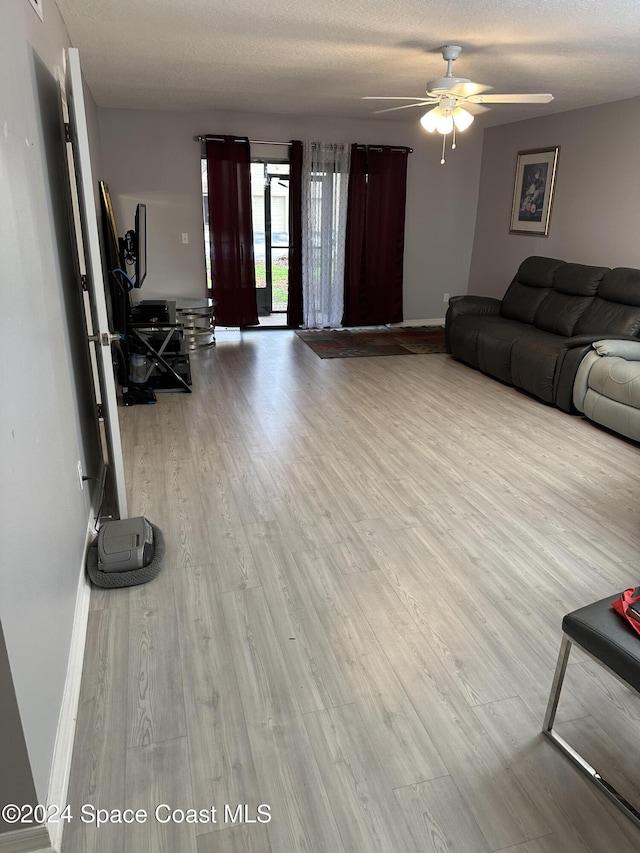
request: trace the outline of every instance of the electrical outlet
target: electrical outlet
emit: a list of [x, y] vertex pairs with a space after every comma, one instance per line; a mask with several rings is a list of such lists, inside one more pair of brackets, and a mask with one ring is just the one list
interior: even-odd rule
[[78, 459], [77, 465], [77, 469], [79, 481], [80, 489], [83, 490], [84, 488], [84, 481], [83, 476], [82, 462]]
[[444, 297], [443, 300], [445, 304], [448, 304], [450, 296], [451, 295], [447, 292], [448, 293], [444, 293]]
[[189, 237], [188, 233], [182, 233], [182, 243], [184, 244], [188, 244], [189, 242]]

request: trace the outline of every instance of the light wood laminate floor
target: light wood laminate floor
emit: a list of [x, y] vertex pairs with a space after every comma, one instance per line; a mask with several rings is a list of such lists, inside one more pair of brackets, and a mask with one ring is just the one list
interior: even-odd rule
[[[192, 355], [193, 394], [159, 394], [157, 406], [136, 406], [120, 413], [131, 515], [144, 514], [163, 530], [169, 548], [165, 570], [152, 583], [134, 588], [93, 592], [69, 798], [76, 816], [85, 804], [87, 823], [75, 819], [65, 832], [63, 853], [489, 853], [606, 853], [639, 851], [640, 832], [539, 734], [558, 648], [563, 613], [638, 582], [638, 447], [517, 392], [443, 355], [321, 360], [291, 332], [218, 332], [216, 348]], [[640, 702], [579, 653], [573, 655], [557, 726], [630, 796], [640, 801]], [[147, 810], [145, 823], [94, 825], [92, 808]]]

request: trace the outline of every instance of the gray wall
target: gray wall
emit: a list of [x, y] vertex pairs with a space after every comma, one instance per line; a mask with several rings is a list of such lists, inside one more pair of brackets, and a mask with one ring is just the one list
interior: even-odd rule
[[[415, 149], [409, 158], [404, 277], [405, 320], [444, 317], [443, 293], [466, 291], [474, 229], [482, 139], [479, 127], [460, 137], [458, 148], [448, 156], [447, 165], [440, 166], [440, 141], [422, 131], [417, 122], [408, 123], [344, 120], [263, 115], [129, 111], [101, 109], [99, 115], [104, 170], [101, 176], [109, 185], [120, 234], [132, 227], [136, 201], [146, 201], [148, 226], [148, 278], [143, 288], [144, 296], [202, 296], [205, 286], [200, 174], [200, 145], [192, 140], [196, 134], [215, 133], [244, 135], [254, 140], [283, 141], [294, 139], [407, 145]], [[190, 235], [190, 245], [180, 243], [183, 231]]]
[[[640, 242], [638, 238], [640, 175], [638, 165], [638, 139], [640, 135], [640, 97], [537, 119], [495, 127], [485, 131], [477, 220], [468, 292], [497, 296], [503, 294], [520, 262], [529, 255], [543, 255], [585, 264], [640, 267]], [[517, 151], [561, 145], [554, 202], [549, 237], [508, 234]]]
[[99, 459], [86, 347], [67, 211], [68, 186], [64, 168], [57, 76], [69, 38], [53, 1], [45, 0], [43, 24], [25, 0], [4, 0], [0, 34], [0, 163], [2, 332], [0, 338], [3, 402], [0, 418], [0, 476], [2, 483], [0, 534], [3, 552], [0, 564], [0, 618], [11, 675], [0, 665], [0, 688], [6, 700], [0, 710], [0, 753], [5, 759], [8, 708], [17, 707], [28, 755], [13, 752], [13, 762], [0, 761], [0, 789], [5, 790], [6, 781], [31, 775], [39, 801], [45, 803], [68, 660], [76, 599], [91, 508], [90, 489], [79, 490], [77, 460], [89, 475], [98, 474]]

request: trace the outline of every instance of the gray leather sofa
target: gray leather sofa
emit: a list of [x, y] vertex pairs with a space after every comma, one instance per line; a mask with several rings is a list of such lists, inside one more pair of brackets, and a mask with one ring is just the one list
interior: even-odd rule
[[469, 295], [450, 298], [445, 327], [448, 353], [465, 363], [567, 412], [576, 412], [573, 403], [573, 387], [578, 367], [594, 342], [603, 339], [640, 339], [640, 270], [627, 268], [613, 269], [570, 263], [555, 259], [533, 256], [523, 261], [502, 299]]
[[573, 397], [575, 408], [591, 420], [636, 441], [640, 441], [640, 340], [617, 340], [597, 340], [581, 362], [576, 375]]

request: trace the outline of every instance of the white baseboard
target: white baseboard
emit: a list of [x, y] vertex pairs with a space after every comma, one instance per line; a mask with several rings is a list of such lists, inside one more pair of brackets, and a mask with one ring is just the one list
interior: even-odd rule
[[407, 320], [396, 324], [390, 324], [391, 328], [400, 327], [425, 326], [433, 326], [444, 325], [445, 321], [444, 317], [440, 318], [420, 319]]
[[49, 834], [44, 826], [36, 826], [0, 834], [0, 853], [56, 853], [50, 842]]
[[[83, 559], [78, 583], [73, 625], [67, 670], [50, 775], [47, 803], [53, 805], [66, 804], [72, 758], [83, 666], [89, 608], [91, 586], [85, 570], [88, 547], [95, 536], [92, 507], [92, 515], [89, 521], [83, 555]], [[64, 821], [48, 824], [48, 835], [52, 846], [46, 850], [58, 851], [61, 849]], [[0, 845], [0, 853], [5, 852]]]

